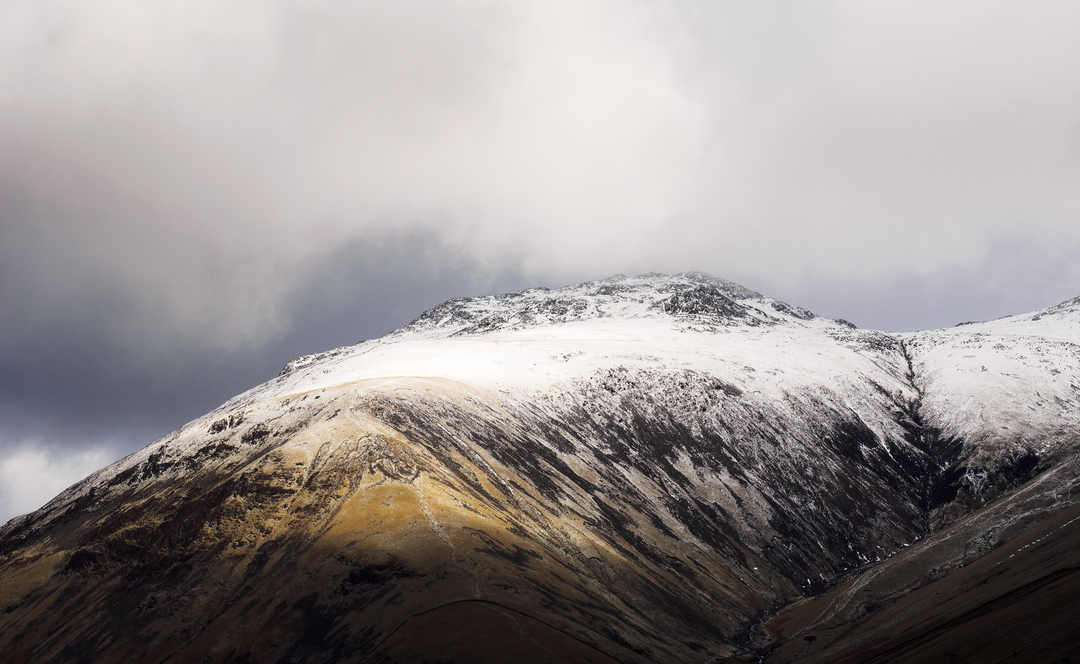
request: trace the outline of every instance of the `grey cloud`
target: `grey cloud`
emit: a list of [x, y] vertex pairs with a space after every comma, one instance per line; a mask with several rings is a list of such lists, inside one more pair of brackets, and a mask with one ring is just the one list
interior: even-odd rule
[[[511, 290], [527, 285], [518, 273], [478, 273], [469, 258], [423, 236], [392, 234], [344, 244], [301, 277], [288, 298], [290, 304], [277, 327], [285, 331], [269, 336], [264, 344], [227, 349], [190, 341], [164, 348], [149, 340], [141, 347], [113, 334], [113, 321], [126, 305], [108, 292], [87, 296], [79, 309], [49, 319], [7, 320], [11, 333], [0, 340], [0, 423], [8, 440], [40, 436], [74, 441], [76, 435], [99, 442], [120, 426], [140, 437], [160, 434], [219, 405], [233, 395], [270, 378], [292, 357], [377, 337], [412, 320], [423, 310], [460, 293]], [[26, 310], [34, 303], [17, 302]]]
[[631, 266], [677, 270], [694, 267], [792, 284], [805, 278], [890, 280], [974, 265], [1016, 230], [1042, 238], [1076, 240], [1080, 199], [1080, 48], [1073, 37], [1080, 11], [1072, 4], [823, 3], [797, 6], [699, 2], [216, 3], [205, 1], [153, 5], [115, 0], [90, 5], [56, 1], [7, 5], [0, 130], [4, 238], [31, 262], [19, 279], [40, 292], [41, 307], [66, 310], [96, 287], [121, 301], [113, 334], [153, 327], [162, 343], [193, 342], [224, 348], [261, 344], [282, 332], [293, 284], [339, 245], [388, 229], [420, 229], [471, 255], [485, 270], [519, 268], [539, 279], [629, 271]]

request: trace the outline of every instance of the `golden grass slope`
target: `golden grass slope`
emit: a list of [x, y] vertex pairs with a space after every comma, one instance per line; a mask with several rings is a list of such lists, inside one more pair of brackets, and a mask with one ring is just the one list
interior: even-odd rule
[[0, 648], [10, 662], [47, 661], [321, 661], [352, 662], [395, 655], [385, 640], [416, 617], [456, 603], [477, 601], [523, 619], [475, 626], [494, 641], [512, 637], [523, 621], [539, 623], [553, 653], [568, 642], [597, 661], [708, 660], [734, 652], [724, 641], [740, 629], [740, 620], [764, 607], [759, 595], [716, 557], [699, 559], [700, 571], [686, 570], [676, 543], [667, 569], [636, 554], [633, 547], [599, 531], [601, 522], [562, 511], [525, 480], [436, 420], [430, 430], [445, 432], [440, 440], [417, 439], [399, 417], [402, 409], [434, 395], [469, 409], [469, 389], [410, 379], [349, 386], [256, 405], [234, 417], [245, 425], [207, 436], [168, 463], [168, 446], [182, 447], [183, 437], [163, 443], [166, 450], [114, 479], [116, 492], [102, 502], [73, 508], [39, 532], [27, 525], [18, 549], [6, 552], [0, 570], [5, 581], [0, 592]]

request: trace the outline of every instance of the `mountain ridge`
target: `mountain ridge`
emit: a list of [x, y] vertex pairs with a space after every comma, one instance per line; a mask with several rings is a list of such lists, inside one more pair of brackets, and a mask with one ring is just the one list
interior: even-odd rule
[[[12, 582], [0, 594], [9, 611], [0, 620], [0, 648], [26, 643], [22, 662], [83, 648], [94, 662], [147, 657], [152, 648], [221, 662], [246, 654], [261, 661], [376, 661], [395, 657], [387, 639], [415, 617], [457, 602], [484, 601], [532, 619], [618, 661], [811, 658], [813, 649], [862, 642], [850, 632], [886, 604], [952, 575], [1073, 505], [1080, 411], [1079, 298], [1030, 314], [958, 328], [899, 334], [856, 329], [701, 273], [615, 278], [560, 289], [451, 300], [380, 339], [296, 359], [277, 377], [72, 487], [38, 511], [0, 526], [0, 575]], [[846, 585], [874, 590], [825, 605], [814, 620], [792, 622], [790, 612]], [[278, 645], [229, 632], [238, 621], [263, 625]], [[111, 616], [103, 644], [85, 615]], [[40, 629], [62, 618], [80, 626], [50, 636]], [[819, 627], [848, 632], [842, 641], [818, 639]], [[200, 597], [214, 598], [227, 609], [215, 614]]]

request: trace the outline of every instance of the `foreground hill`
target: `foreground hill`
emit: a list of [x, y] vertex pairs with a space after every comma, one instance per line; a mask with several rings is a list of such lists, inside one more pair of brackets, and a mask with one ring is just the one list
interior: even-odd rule
[[1000, 321], [904, 335], [858, 330], [703, 274], [610, 279], [563, 288], [448, 301], [386, 337], [292, 361], [279, 376], [65, 491], [42, 509], [0, 527], [0, 649], [9, 661], [341, 662], [382, 661], [759, 661], [929, 661], [949, 653], [982, 661], [1038, 646], [1046, 656], [1065, 656], [1080, 648], [1078, 626], [1059, 608], [1076, 588], [1080, 419], [1080, 301]]

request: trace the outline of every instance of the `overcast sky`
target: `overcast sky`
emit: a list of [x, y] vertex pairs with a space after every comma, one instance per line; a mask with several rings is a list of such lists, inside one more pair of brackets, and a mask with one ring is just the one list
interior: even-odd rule
[[446, 298], [652, 271], [702, 270], [859, 326], [895, 330], [937, 327], [1038, 309], [1080, 294], [1080, 2], [1017, 2], [541, 1], [423, 1], [8, 0], [0, 4], [0, 521], [37, 507], [72, 482], [274, 375], [289, 358], [381, 335]]

